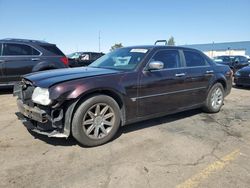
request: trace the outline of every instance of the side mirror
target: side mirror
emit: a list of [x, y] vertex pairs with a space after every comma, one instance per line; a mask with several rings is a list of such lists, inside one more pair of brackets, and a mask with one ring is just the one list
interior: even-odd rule
[[160, 70], [164, 68], [164, 63], [160, 61], [153, 61], [149, 63], [148, 69], [149, 71], [154, 70]]

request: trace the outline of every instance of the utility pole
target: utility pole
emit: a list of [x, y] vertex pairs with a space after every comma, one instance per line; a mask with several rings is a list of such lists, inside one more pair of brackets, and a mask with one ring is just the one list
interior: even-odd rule
[[98, 39], [99, 41], [99, 52], [101, 52], [101, 31], [99, 31]]

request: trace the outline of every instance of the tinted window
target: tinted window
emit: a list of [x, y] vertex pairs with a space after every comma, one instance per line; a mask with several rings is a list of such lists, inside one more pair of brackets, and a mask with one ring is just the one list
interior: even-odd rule
[[92, 53], [91, 56], [92, 56], [92, 60], [96, 60], [102, 56], [102, 54], [100, 53]]
[[179, 52], [176, 50], [163, 50], [159, 51], [155, 54], [151, 60], [152, 61], [160, 61], [164, 63], [164, 69], [166, 69], [177, 68], [181, 66], [180, 63]]
[[64, 56], [63, 52], [60, 50], [54, 45], [40, 45], [41, 47], [50, 52], [56, 55], [63, 56]]
[[32, 49], [32, 54], [35, 55], [40, 55], [40, 52], [33, 48]]
[[18, 55], [25, 56], [34, 55], [38, 55], [41, 53], [39, 52], [35, 49], [30, 46], [22, 44], [4, 44], [3, 47], [3, 55], [8, 56], [17, 56], [15, 55], [20, 56]]
[[190, 51], [184, 51], [184, 54], [186, 62], [186, 66], [189, 67], [204, 66], [208, 65], [208, 64], [205, 59], [205, 58], [202, 57], [199, 53]]

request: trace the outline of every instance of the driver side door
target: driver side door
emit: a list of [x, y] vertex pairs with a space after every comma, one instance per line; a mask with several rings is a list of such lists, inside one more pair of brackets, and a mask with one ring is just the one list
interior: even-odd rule
[[145, 70], [141, 73], [140, 77], [139, 90], [139, 94], [137, 99], [138, 105], [138, 115], [139, 117], [155, 115], [159, 114], [166, 114], [170, 112], [176, 111], [180, 108], [182, 108], [185, 103], [184, 99], [186, 99], [184, 89], [185, 91], [185, 69], [182, 62], [179, 50], [173, 50], [165, 49], [163, 50], [159, 50], [154, 54], [152, 58], [149, 62], [158, 61], [162, 62], [164, 64], [164, 68], [159, 70], [153, 70], [149, 71]]

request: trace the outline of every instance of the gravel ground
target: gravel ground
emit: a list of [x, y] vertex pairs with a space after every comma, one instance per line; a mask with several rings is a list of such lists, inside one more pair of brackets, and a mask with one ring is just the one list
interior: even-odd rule
[[233, 188], [250, 188], [250, 89], [233, 88], [232, 93], [226, 98], [224, 107], [220, 113], [214, 114], [207, 114], [198, 109], [122, 127], [117, 137], [111, 142], [102, 146], [91, 148], [80, 147], [73, 138], [65, 139], [49, 138], [29, 132], [15, 116], [17, 110], [15, 102], [10, 90], [1, 90], [0, 95], [1, 106], [0, 113], [0, 162], [1, 166], [0, 177], [0, 187], [33, 187], [81, 187], [88, 188], [105, 187], [120, 188], [175, 187], [182, 188], [205, 187], [218, 188], [222, 187]]

